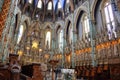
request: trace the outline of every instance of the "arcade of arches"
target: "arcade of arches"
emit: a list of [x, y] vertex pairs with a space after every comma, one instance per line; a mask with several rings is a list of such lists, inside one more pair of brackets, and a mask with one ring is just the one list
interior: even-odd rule
[[0, 80], [120, 80], [120, 22], [120, 0], [0, 0]]

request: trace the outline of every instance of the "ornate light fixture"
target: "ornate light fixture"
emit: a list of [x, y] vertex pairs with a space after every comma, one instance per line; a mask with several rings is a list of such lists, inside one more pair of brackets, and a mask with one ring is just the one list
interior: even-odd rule
[[30, 50], [30, 47], [28, 46], [25, 48], [28, 50]]
[[47, 60], [50, 56], [49, 54], [45, 54], [44, 56]]
[[38, 49], [39, 42], [37, 40], [33, 40], [35, 41], [32, 41], [32, 48], [34, 49]]
[[39, 52], [43, 51], [41, 50], [43, 49], [39, 48]]
[[18, 53], [19, 56], [22, 56], [23, 55], [23, 51], [21, 50], [19, 50]]

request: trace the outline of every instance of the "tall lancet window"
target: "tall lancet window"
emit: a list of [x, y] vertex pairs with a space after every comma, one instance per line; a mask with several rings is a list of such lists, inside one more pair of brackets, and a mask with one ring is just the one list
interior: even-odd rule
[[113, 38], [112, 37], [112, 34], [114, 34], [115, 39], [117, 36], [115, 30], [115, 22], [113, 14], [112, 7], [111, 3], [108, 3], [108, 1], [105, 5], [104, 10], [105, 14], [106, 24], [108, 32], [109, 39]]
[[42, 8], [42, 2], [43, 1], [39, 0], [38, 3], [37, 7], [40, 8]]
[[72, 24], [70, 22], [69, 31], [69, 42], [71, 45], [73, 38], [73, 33]]
[[63, 49], [63, 30], [60, 30], [59, 35], [59, 39], [58, 37], [59, 43], [59, 50], [62, 51]]
[[22, 37], [24, 30], [23, 25], [21, 25], [19, 29], [18, 37], [17, 42], [18, 45]]
[[46, 34], [46, 38], [45, 42], [46, 48], [49, 48], [50, 50], [51, 40], [51, 32], [49, 31], [48, 30]]
[[67, 0], [66, 4], [67, 3], [69, 3], [69, 0]]
[[58, 3], [58, 9], [61, 9], [62, 7], [60, 1]]
[[84, 16], [84, 23], [83, 21], [84, 25], [83, 24], [84, 28], [85, 37], [89, 38], [90, 27], [89, 24], [89, 20], [87, 16]]
[[47, 9], [50, 10], [52, 10], [52, 3], [51, 0], [48, 4], [48, 5]]
[[29, 0], [29, 3], [32, 4], [33, 0]]

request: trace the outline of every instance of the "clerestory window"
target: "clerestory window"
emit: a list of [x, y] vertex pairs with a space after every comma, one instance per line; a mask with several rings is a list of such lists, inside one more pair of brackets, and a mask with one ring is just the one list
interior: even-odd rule
[[108, 1], [105, 5], [104, 9], [105, 17], [106, 25], [108, 32], [109, 39], [113, 38], [112, 37], [112, 34], [114, 34], [115, 39], [117, 37], [115, 29], [115, 22], [113, 14], [112, 6], [110, 2], [109, 4]]
[[51, 0], [48, 4], [48, 5], [47, 9], [50, 10], [52, 10], [52, 3]]

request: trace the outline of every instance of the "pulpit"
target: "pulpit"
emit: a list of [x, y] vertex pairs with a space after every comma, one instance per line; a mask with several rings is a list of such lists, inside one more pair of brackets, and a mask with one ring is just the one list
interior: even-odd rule
[[16, 54], [10, 54], [9, 57], [9, 68], [11, 72], [11, 80], [20, 80], [20, 75], [21, 67], [18, 62], [18, 55]]
[[16, 54], [9, 54], [9, 64], [6, 64], [0, 63], [0, 80], [20, 80], [19, 74], [20, 75], [21, 68], [18, 62], [18, 55]]

